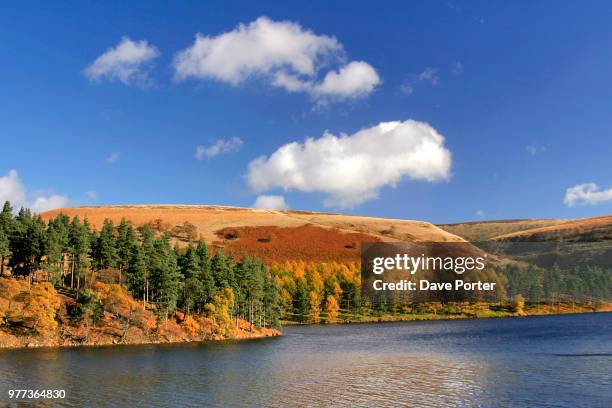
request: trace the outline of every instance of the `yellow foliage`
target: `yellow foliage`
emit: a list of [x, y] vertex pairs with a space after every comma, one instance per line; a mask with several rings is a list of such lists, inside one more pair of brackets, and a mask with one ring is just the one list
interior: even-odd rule
[[58, 324], [55, 318], [61, 303], [56, 291], [49, 282], [43, 282], [32, 286], [32, 289], [25, 299], [23, 311], [23, 319], [26, 326], [40, 333], [44, 333], [52, 331], [56, 329]]
[[313, 291], [309, 291], [309, 314], [308, 318], [311, 323], [318, 323], [320, 319], [320, 314], [321, 310], [320, 305], [321, 301], [317, 292]]
[[234, 302], [235, 300], [233, 290], [230, 288], [224, 288], [213, 295], [212, 301], [213, 302], [205, 305], [205, 310], [207, 314], [219, 327], [220, 332], [225, 336], [230, 337], [232, 334], [232, 322], [230, 312], [234, 306]]
[[340, 307], [339, 306], [338, 302], [334, 296], [329, 295], [326, 300], [326, 304], [327, 322], [330, 323], [334, 323], [337, 319], [339, 312]]
[[184, 328], [190, 335], [195, 336], [200, 332], [201, 328], [198, 322], [190, 315], [183, 320], [182, 324]]

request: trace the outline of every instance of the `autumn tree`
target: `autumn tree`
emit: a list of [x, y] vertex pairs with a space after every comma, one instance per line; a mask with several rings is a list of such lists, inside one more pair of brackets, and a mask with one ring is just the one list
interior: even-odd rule
[[337, 319], [339, 312], [339, 305], [335, 297], [331, 295], [329, 295], [326, 300], [326, 305], [325, 309], [327, 316], [327, 320], [325, 320], [329, 323], [335, 323]]

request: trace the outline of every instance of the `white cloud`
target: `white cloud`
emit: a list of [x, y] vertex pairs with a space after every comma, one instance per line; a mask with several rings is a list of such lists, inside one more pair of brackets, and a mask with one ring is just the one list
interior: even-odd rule
[[207, 147], [206, 146], [198, 145], [196, 148], [196, 153], [195, 155], [196, 159], [201, 160], [205, 158], [210, 158], [216, 156], [220, 154], [234, 152], [240, 149], [243, 144], [243, 142], [240, 138], [236, 137], [232, 137], [231, 139], [220, 139], [216, 140], [213, 144]]
[[288, 209], [289, 207], [285, 200], [284, 196], [280, 195], [259, 195], [256, 199], [251, 208], [266, 209], [272, 209], [281, 210]]
[[[333, 36], [317, 35], [295, 23], [287, 21], [274, 21], [263, 16], [247, 25], [241, 24], [232, 31], [215, 36], [204, 36], [198, 33], [192, 45], [176, 54], [174, 59], [175, 79], [180, 81], [189, 78], [217, 80], [237, 85], [253, 77], [265, 78], [271, 85], [282, 88], [289, 92], [305, 92], [317, 99], [329, 97], [334, 99], [351, 98], [368, 95], [380, 83], [380, 79], [373, 67], [362, 61], [355, 61], [345, 64], [345, 54], [342, 46]], [[319, 82], [319, 70], [332, 63], [340, 64], [339, 70], [329, 71]]]
[[577, 205], [596, 205], [605, 202], [612, 202], [612, 188], [605, 190], [601, 190], [597, 184], [593, 183], [585, 183], [567, 189], [565, 196], [564, 203], [570, 207]]
[[54, 209], [63, 207], [67, 206], [69, 200], [68, 200], [67, 196], [59, 195], [52, 195], [50, 196], [40, 196], [36, 198], [34, 202], [30, 204], [31, 210], [36, 213], [40, 213]]
[[112, 154], [105, 158], [105, 161], [110, 164], [114, 163], [120, 159], [120, 153], [118, 152], [113, 152]]
[[127, 85], [147, 85], [150, 81], [148, 75], [148, 69], [151, 61], [159, 57], [160, 53], [156, 47], [150, 44], [145, 40], [137, 41], [133, 41], [127, 37], [123, 37], [116, 47], [110, 48], [89, 65], [84, 71], [85, 76], [93, 81], [104, 79], [111, 81], [117, 80]]
[[0, 177], [0, 203], [4, 203], [6, 201], [10, 201], [14, 208], [18, 208], [26, 204], [26, 190], [18, 176], [17, 172], [14, 170], [10, 170], [6, 176]]
[[428, 124], [412, 120], [380, 123], [376, 126], [364, 129], [351, 135], [342, 134], [337, 136], [326, 131], [320, 139], [308, 138], [304, 143], [294, 142], [282, 146], [268, 157], [262, 156], [252, 161], [248, 167], [247, 179], [251, 188], [259, 193], [279, 187], [287, 191], [295, 189], [304, 192], [321, 192], [327, 194], [324, 205], [338, 207], [350, 207], [378, 197], [379, 189], [387, 185], [394, 186], [405, 178], [432, 182], [450, 179], [451, 153], [444, 145], [444, 137]]
[[380, 82], [380, 79], [376, 71], [368, 64], [362, 61], [354, 61], [342, 67], [339, 71], [331, 71], [326, 74], [322, 82], [316, 86], [313, 90], [317, 95], [345, 98], [357, 97], [371, 93]]
[[27, 197], [28, 195], [26, 189], [18, 175], [17, 170], [10, 170], [6, 176], [0, 177], [0, 203], [6, 201], [10, 201], [14, 209], [17, 210], [21, 207], [28, 207], [37, 213], [47, 211], [56, 208], [65, 207], [69, 201], [67, 196], [63, 195], [54, 195], [46, 196], [40, 195], [36, 196], [33, 202], [30, 202]]
[[476, 214], [477, 217], [481, 218], [485, 217], [486, 213], [482, 210], [477, 210], [475, 214]]

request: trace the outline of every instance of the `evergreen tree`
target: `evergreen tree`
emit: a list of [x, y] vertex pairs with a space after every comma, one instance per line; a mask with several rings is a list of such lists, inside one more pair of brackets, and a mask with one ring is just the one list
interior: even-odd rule
[[0, 228], [0, 277], [4, 275], [4, 268], [6, 259], [8, 259], [11, 253], [10, 250], [10, 243], [9, 238], [7, 234], [4, 230]]
[[295, 297], [294, 300], [294, 314], [299, 322], [304, 322], [307, 320], [309, 311], [309, 296], [308, 285], [304, 279], [300, 279], [297, 284]]
[[166, 233], [160, 238], [155, 240], [154, 245], [154, 254], [153, 269], [150, 270], [151, 274], [151, 282], [155, 295], [155, 299], [160, 315], [167, 317], [168, 313], [173, 312], [176, 308], [177, 302], [181, 293], [182, 287], [182, 276], [179, 270], [175, 253], [170, 244], [170, 238]]
[[76, 276], [77, 286], [80, 289], [80, 281], [85, 271], [90, 265], [89, 254], [90, 256], [91, 232], [88, 226], [85, 222], [82, 225], [78, 217], [74, 217], [71, 222], [68, 229], [68, 237], [69, 235], [68, 245], [70, 253], [70, 287], [74, 289]]
[[126, 272], [128, 288], [134, 297], [143, 299], [143, 304], [146, 300], [146, 285], [148, 273], [144, 250], [142, 246], [135, 245], [132, 247], [132, 251]]
[[115, 229], [112, 221], [107, 219], [106, 219], [98, 237], [93, 254], [96, 269], [100, 270], [101, 269], [113, 268], [117, 266], [119, 259], [117, 252], [117, 239], [115, 235]]
[[117, 228], [117, 239], [116, 243], [117, 255], [117, 265], [120, 275], [120, 282], [121, 280], [122, 274], [127, 268], [133, 253], [133, 247], [136, 246], [136, 238], [133, 227], [127, 223], [123, 217]]
[[11, 256], [9, 265], [14, 274], [26, 276], [30, 278], [32, 273], [40, 266], [41, 259], [44, 254], [45, 234], [45, 224], [39, 216], [33, 216], [30, 210], [22, 208], [16, 218], [10, 241], [10, 246]]

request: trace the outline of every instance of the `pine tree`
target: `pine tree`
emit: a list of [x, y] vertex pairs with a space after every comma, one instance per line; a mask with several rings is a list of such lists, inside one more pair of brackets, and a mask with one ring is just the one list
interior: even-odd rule
[[82, 225], [78, 217], [74, 217], [71, 222], [69, 228], [69, 245], [68, 243], [70, 254], [70, 287], [74, 289], [75, 283], [75, 277], [76, 275], [77, 287], [80, 288], [80, 280], [85, 271], [90, 265], [90, 261], [89, 257], [90, 253], [90, 241], [92, 236], [88, 226], [85, 221]]
[[299, 322], [303, 322], [307, 320], [309, 309], [309, 295], [307, 283], [304, 279], [300, 279], [297, 283], [296, 292], [294, 299], [294, 314]]
[[117, 228], [117, 238], [116, 242], [117, 256], [117, 264], [119, 271], [119, 279], [122, 280], [122, 273], [127, 269], [133, 252], [133, 248], [136, 244], [136, 239], [133, 227], [127, 223], [123, 217]]
[[26, 276], [31, 280], [32, 273], [39, 267], [41, 259], [44, 254], [45, 228], [45, 224], [39, 216], [33, 216], [30, 210], [22, 208], [16, 218], [10, 241], [10, 246], [11, 256], [9, 265], [14, 274]]
[[170, 244], [170, 238], [166, 233], [162, 237], [154, 241], [154, 254], [153, 267], [151, 270], [151, 282], [155, 295], [155, 301], [158, 306], [158, 311], [161, 316], [167, 317], [168, 313], [173, 312], [176, 308], [177, 302], [181, 293], [182, 287], [182, 276], [179, 270], [175, 253]]
[[9, 238], [5, 231], [0, 228], [0, 277], [4, 275], [4, 270], [5, 260], [8, 259], [11, 253], [10, 250], [10, 243]]
[[142, 298], [144, 304], [146, 301], [146, 285], [148, 273], [144, 250], [142, 246], [135, 245], [132, 247], [132, 251], [126, 272], [128, 288], [134, 297], [138, 298]]
[[107, 218], [104, 222], [103, 226], [97, 239], [93, 255], [95, 266], [98, 270], [117, 267], [119, 259], [117, 252], [117, 239], [115, 235], [115, 229], [112, 221]]

